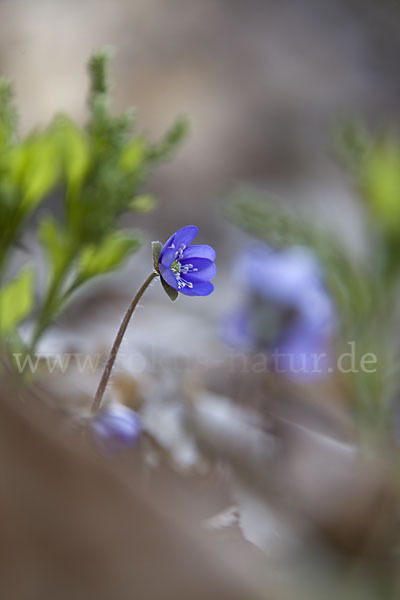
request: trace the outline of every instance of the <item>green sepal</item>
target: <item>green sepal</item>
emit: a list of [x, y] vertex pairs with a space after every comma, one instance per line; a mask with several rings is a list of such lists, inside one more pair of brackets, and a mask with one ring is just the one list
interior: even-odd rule
[[178, 295], [178, 291], [165, 282], [163, 278], [161, 276], [161, 282], [164, 289], [166, 293], [172, 301], [175, 301], [177, 299]]
[[162, 248], [162, 244], [158, 241], [153, 241], [152, 244], [153, 258], [153, 262], [154, 270], [158, 273], [160, 274], [159, 265], [159, 258]]
[[161, 282], [164, 289], [166, 293], [172, 301], [176, 300], [178, 296], [178, 291], [173, 288], [168, 284], [164, 280], [161, 275], [159, 267], [159, 258], [162, 248], [162, 244], [158, 241], [152, 241], [153, 257], [153, 265], [155, 270], [161, 277]]

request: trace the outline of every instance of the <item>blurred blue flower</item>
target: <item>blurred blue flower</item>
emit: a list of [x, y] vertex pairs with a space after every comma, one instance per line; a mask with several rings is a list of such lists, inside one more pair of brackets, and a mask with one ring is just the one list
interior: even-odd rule
[[216, 268], [214, 263], [215, 255], [215, 250], [211, 247], [207, 245], [197, 245], [189, 246], [198, 233], [198, 228], [195, 226], [186, 226], [174, 233], [165, 244], [162, 249], [159, 258], [159, 266], [160, 274], [163, 279], [169, 286], [185, 295], [192, 296], [206, 296], [212, 293], [214, 287], [210, 280], [216, 275]]
[[117, 451], [133, 445], [139, 438], [142, 431], [142, 425], [139, 415], [135, 412], [122, 404], [115, 402], [107, 406], [91, 420], [91, 428], [96, 440], [105, 451]]
[[246, 290], [246, 295], [242, 306], [226, 318], [223, 324], [223, 338], [232, 346], [251, 352], [262, 350], [274, 357], [274, 368], [290, 377], [307, 379], [323, 377], [332, 371], [331, 345], [336, 325], [336, 312], [332, 301], [323, 283], [323, 275], [316, 257], [307, 249], [299, 246], [283, 249], [275, 249], [264, 244], [258, 243], [251, 245], [241, 253], [236, 264], [236, 277], [241, 288]]

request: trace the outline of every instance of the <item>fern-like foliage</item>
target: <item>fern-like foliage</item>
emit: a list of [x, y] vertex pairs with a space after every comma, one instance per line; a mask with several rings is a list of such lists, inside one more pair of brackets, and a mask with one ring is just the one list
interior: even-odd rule
[[[4, 276], [14, 245], [18, 243], [32, 214], [46, 199], [51, 191], [55, 190], [62, 200], [62, 217], [57, 219], [49, 215], [40, 220], [37, 235], [47, 257], [48, 273], [48, 286], [42, 303], [37, 308], [36, 325], [31, 344], [33, 350], [46, 329], [75, 291], [94, 278], [116, 269], [140, 246], [140, 233], [136, 231], [123, 231], [119, 229], [119, 218], [127, 211], [145, 212], [154, 208], [155, 200], [141, 191], [156, 165], [170, 157], [186, 135], [187, 125], [184, 119], [179, 118], [157, 143], [153, 143], [145, 136], [135, 131], [134, 113], [130, 109], [116, 116], [111, 111], [108, 73], [109, 53], [104, 51], [91, 56], [88, 66], [90, 81], [88, 99], [89, 120], [83, 128], [65, 115], [57, 115], [46, 128], [32, 133], [21, 139], [17, 134], [17, 121], [10, 83], [4, 80], [0, 81], [0, 272]], [[5, 300], [10, 301], [10, 289], [21, 291], [21, 285], [25, 285], [23, 294], [33, 296], [33, 280], [22, 273], [16, 277], [13, 286], [8, 284], [0, 292], [0, 307], [3, 306], [3, 333], [15, 329], [22, 320], [31, 314], [33, 301], [24, 303], [25, 310], [13, 311], [5, 310]]]

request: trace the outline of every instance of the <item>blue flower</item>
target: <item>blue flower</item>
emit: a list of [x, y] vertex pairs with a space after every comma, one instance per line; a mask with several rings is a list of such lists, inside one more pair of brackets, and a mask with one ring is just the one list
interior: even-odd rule
[[207, 245], [195, 245], [189, 246], [198, 233], [198, 227], [194, 226], [186, 226], [174, 233], [164, 245], [160, 253], [158, 263], [160, 274], [165, 283], [175, 290], [187, 296], [206, 296], [212, 293], [214, 287], [210, 280], [216, 275], [216, 267], [214, 263], [215, 255], [215, 250], [211, 247]]
[[333, 303], [323, 284], [323, 275], [316, 257], [304, 247], [294, 247], [278, 250], [259, 243], [251, 245], [241, 253], [236, 264], [236, 274], [239, 286], [245, 290], [245, 298], [240, 307], [225, 319], [223, 326], [223, 337], [230, 345], [251, 352], [259, 350], [265, 351], [271, 356], [278, 357], [274, 366], [279, 372], [296, 379], [315, 379], [323, 377], [332, 372], [331, 347], [337, 319]]
[[137, 413], [120, 403], [114, 402], [105, 408], [91, 420], [91, 428], [97, 441], [104, 450], [109, 451], [115, 451], [123, 449], [132, 445], [139, 439], [142, 429], [141, 420]]

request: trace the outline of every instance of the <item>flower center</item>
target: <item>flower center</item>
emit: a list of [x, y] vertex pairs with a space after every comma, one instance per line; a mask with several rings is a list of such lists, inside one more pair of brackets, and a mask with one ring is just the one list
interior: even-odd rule
[[177, 260], [175, 260], [170, 267], [172, 271], [175, 275], [179, 274], [181, 265], [180, 264]]
[[181, 276], [198, 271], [192, 264], [188, 264], [182, 265], [180, 261], [183, 259], [183, 254], [186, 247], [183, 243], [180, 247], [175, 253], [175, 259], [171, 265], [170, 269], [175, 276], [178, 284], [178, 289], [181, 289], [185, 287], [193, 288], [193, 282], [188, 281]]

